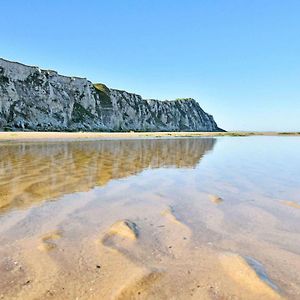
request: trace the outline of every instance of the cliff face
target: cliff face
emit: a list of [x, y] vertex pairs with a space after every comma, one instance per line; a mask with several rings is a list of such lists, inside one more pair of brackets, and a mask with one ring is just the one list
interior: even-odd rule
[[93, 84], [85, 78], [69, 77], [63, 76], [54, 71], [46, 70], [0, 59], [0, 129], [16, 129], [20, 130], [27, 129], [33, 130], [90, 131], [125, 131], [129, 130], [150, 131], [220, 131], [212, 116], [204, 112], [194, 99], [186, 99], [170, 101], [144, 100], [138, 95], [119, 90], [109, 89], [104, 84]]

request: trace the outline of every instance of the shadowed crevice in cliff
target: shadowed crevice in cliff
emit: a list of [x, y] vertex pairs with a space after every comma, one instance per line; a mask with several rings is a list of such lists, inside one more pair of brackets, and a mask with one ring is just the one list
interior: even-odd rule
[[11, 130], [58, 131], [127, 131], [131, 130], [142, 131], [223, 131], [217, 125], [212, 116], [203, 111], [198, 102], [190, 98], [169, 101], [147, 100], [136, 94], [114, 89], [109, 89], [102, 83], [94, 84], [84, 78], [61, 76], [56, 71], [43, 70], [39, 68], [8, 61], [0, 58], [0, 129]]
[[109, 181], [135, 175], [146, 169], [165, 168], [194, 168], [208, 151], [212, 150], [216, 142], [214, 138], [186, 138], [182, 139], [160, 139], [120, 140], [108, 141], [33, 143], [4, 143], [0, 144], [1, 155], [0, 160], [0, 213], [15, 208], [23, 208], [48, 199], [53, 199], [69, 193], [88, 191], [94, 187], [106, 185]]

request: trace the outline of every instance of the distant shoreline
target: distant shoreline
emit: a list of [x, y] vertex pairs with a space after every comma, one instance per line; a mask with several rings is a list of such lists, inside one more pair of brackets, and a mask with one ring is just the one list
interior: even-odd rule
[[0, 142], [7, 141], [29, 141], [33, 140], [35, 141], [39, 140], [43, 141], [54, 140], [80, 140], [97, 139], [101, 140], [110, 139], [128, 139], [145, 138], [149, 138], [182, 137], [214, 137], [231, 136], [235, 137], [258, 136], [300, 136], [300, 132], [253, 132], [235, 131], [233, 132], [0, 132]]

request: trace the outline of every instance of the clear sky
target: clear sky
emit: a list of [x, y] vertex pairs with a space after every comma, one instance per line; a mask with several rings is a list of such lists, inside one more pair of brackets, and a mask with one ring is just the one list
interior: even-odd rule
[[102, 82], [113, 88], [122, 89], [140, 94], [145, 98], [170, 99], [185, 97], [194, 97], [206, 111], [213, 114], [219, 126], [227, 130], [253, 130], [300, 131], [300, 1], [278, 0], [114, 0], [101, 1], [51, 0], [2, 0], [0, 6], [0, 57], [55, 70], [62, 74], [86, 77], [94, 82]]

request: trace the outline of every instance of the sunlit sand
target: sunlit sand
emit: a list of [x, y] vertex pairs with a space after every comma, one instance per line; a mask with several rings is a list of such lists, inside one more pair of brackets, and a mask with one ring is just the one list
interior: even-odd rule
[[[172, 138], [144, 139], [32, 142], [0, 142], [0, 299], [211, 299], [300, 299], [300, 211], [297, 205], [300, 193], [298, 151], [300, 147], [299, 137], [254, 137], [238, 139], [231, 137]], [[251, 147], [259, 147], [260, 153], [254, 156]], [[268, 144], [279, 144], [273, 151], [268, 150]]]

